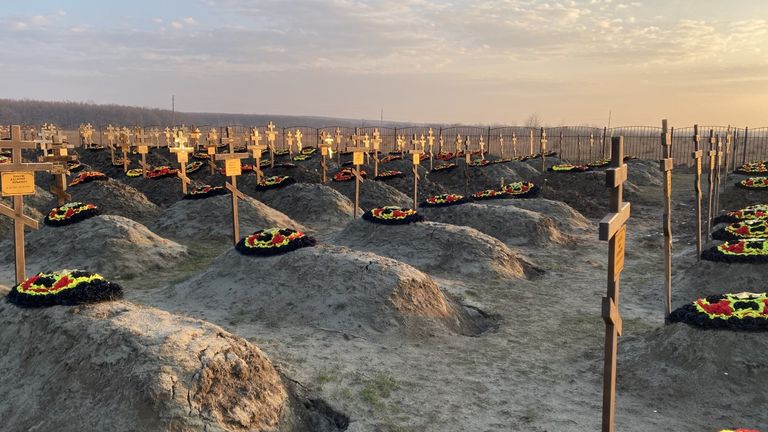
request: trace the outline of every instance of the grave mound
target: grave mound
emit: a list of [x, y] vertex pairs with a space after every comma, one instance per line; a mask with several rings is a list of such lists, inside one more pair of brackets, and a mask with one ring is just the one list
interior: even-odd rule
[[[405, 207], [409, 207], [413, 205], [413, 199], [394, 188], [382, 182], [373, 180], [366, 180], [360, 183], [360, 199], [359, 206], [364, 210], [379, 206], [391, 205]], [[354, 202], [355, 196], [355, 181], [349, 182], [329, 182], [330, 186], [344, 195], [352, 202]]]
[[582, 231], [586, 229], [593, 229], [593, 224], [585, 217], [566, 203], [542, 198], [537, 198], [533, 199], [503, 199], [486, 201], [482, 204], [501, 206], [511, 206], [539, 213], [553, 219], [557, 227], [564, 231], [571, 232]]
[[435, 222], [419, 222], [406, 225], [388, 225], [374, 224], [364, 220], [355, 220], [347, 225], [344, 230], [334, 236], [330, 242], [356, 249], [371, 252], [403, 261], [427, 273], [452, 278], [460, 277], [486, 281], [515, 278], [524, 278], [528, 272], [535, 271], [534, 267], [499, 240], [470, 227], [458, 226]]
[[0, 356], [0, 390], [5, 396], [0, 406], [4, 430], [104, 431], [167, 430], [204, 431], [285, 431], [316, 430], [325, 432], [340, 430], [321, 415], [307, 411], [262, 351], [251, 343], [207, 322], [177, 316], [152, 308], [119, 301], [78, 307], [55, 307], [34, 310], [22, 309], [5, 302], [0, 302], [0, 337], [6, 344]]
[[102, 214], [122, 216], [142, 223], [146, 223], [155, 219], [161, 214], [162, 210], [142, 193], [135, 188], [115, 180], [109, 180], [86, 183], [67, 190], [72, 196], [72, 201], [76, 201], [92, 203], [98, 206]]
[[628, 173], [627, 180], [635, 186], [643, 186], [660, 187], [663, 183], [663, 177], [657, 161], [636, 159], [632, 159], [626, 162], [628, 169]]
[[171, 288], [170, 295], [173, 300], [196, 310], [205, 304], [199, 313], [217, 316], [241, 313], [245, 307], [248, 315], [275, 325], [283, 323], [298, 323], [338, 331], [355, 333], [362, 331], [378, 333], [391, 331], [418, 332], [425, 326], [440, 327], [464, 333], [475, 333], [478, 326], [463, 309], [445, 296], [429, 276], [404, 263], [373, 254], [330, 245], [318, 245], [313, 247], [299, 249], [286, 254], [268, 257], [245, 256], [232, 249], [220, 256], [202, 273], [190, 280]]
[[338, 229], [352, 219], [354, 205], [349, 199], [333, 188], [319, 184], [298, 183], [279, 190], [268, 191], [260, 194], [259, 199], [270, 207], [283, 213], [299, 223], [316, 230], [328, 230]]
[[767, 285], [765, 276], [768, 269], [768, 265], [764, 264], [742, 263], [729, 263], [703, 260], [683, 271], [675, 273], [673, 280], [674, 308], [690, 302], [697, 298], [720, 294], [727, 292], [740, 292], [744, 291], [757, 292], [765, 291]]

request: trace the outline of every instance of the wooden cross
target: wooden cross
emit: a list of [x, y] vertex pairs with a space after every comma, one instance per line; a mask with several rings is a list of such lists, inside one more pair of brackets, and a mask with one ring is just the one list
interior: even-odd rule
[[611, 190], [610, 205], [610, 213], [602, 219], [599, 225], [599, 240], [609, 241], [607, 296], [602, 298], [602, 315], [605, 325], [605, 343], [602, 414], [602, 432], [615, 432], [615, 403], [616, 371], [618, 338], [622, 333], [622, 320], [618, 310], [620, 289], [620, 276], [624, 266], [624, 257], [626, 233], [626, 224], [630, 215], [630, 203], [623, 201], [623, 186], [627, 178], [627, 165], [623, 162], [624, 152], [624, 146], [623, 137], [613, 137], [612, 142], [612, 158], [610, 166], [606, 171], [606, 186]]
[[714, 200], [714, 214], [718, 214], [720, 210], [721, 179], [721, 167], [723, 159], [723, 143], [720, 134], [717, 134], [716, 139], [717, 139], [716, 156], [716, 163], [715, 182], [716, 184]]
[[401, 135], [396, 136], [396, 141], [397, 151], [401, 152], [401, 157], [403, 157], [405, 149], [405, 136]]
[[540, 150], [542, 163], [541, 164], [541, 171], [546, 173], [546, 164], [545, 157], [547, 146], [548, 141], [546, 137], [546, 132], [543, 126], [540, 130]]
[[294, 136], [296, 143], [298, 153], [301, 153], [303, 149], [303, 141], [302, 143], [303, 134], [300, 129], [296, 129], [296, 133], [295, 131]]
[[464, 146], [465, 162], [468, 166], [469, 165], [471, 161], [471, 140], [469, 136], [466, 136], [464, 142]]
[[[149, 151], [149, 144], [146, 140], [151, 136], [144, 133], [144, 129], [140, 127], [136, 127], [134, 130], [135, 143], [136, 147], [141, 159], [139, 163], [142, 169], [142, 175], [145, 179], [147, 177], [149, 169], [150, 168], [146, 161], [146, 156]], [[156, 147], [156, 144], [151, 146]]]
[[711, 240], [712, 220], [713, 216], [714, 181], [716, 146], [717, 140], [713, 129], [710, 129], [709, 138], [709, 150], [707, 154], [709, 163], [708, 167], [709, 171], [708, 178], [708, 196], [707, 219], [707, 238]]
[[50, 147], [53, 142], [53, 136], [55, 133], [55, 126], [48, 124], [44, 124], [38, 134], [38, 138], [36, 141], [42, 151], [44, 156], [50, 156]]
[[261, 168], [261, 162], [262, 152], [267, 149], [267, 146], [260, 144], [262, 138], [259, 133], [258, 128], [251, 128], [251, 144], [247, 147], [249, 151], [251, 151], [254, 162], [254, 170], [256, 174], [256, 182], [257, 186], [261, 184], [263, 175]]
[[694, 141], [694, 152], [692, 152], [692, 157], [694, 160], [695, 169], [694, 188], [696, 199], [696, 204], [695, 208], [696, 216], [696, 246], [697, 260], [701, 260], [702, 248], [702, 187], [701, 183], [702, 171], [702, 165], [703, 151], [700, 146], [700, 141], [699, 126], [697, 123], [694, 127], [693, 143]]
[[461, 151], [462, 145], [462, 139], [460, 134], [457, 134], [456, 137], [454, 144], [455, 146], [454, 155], [454, 159], [457, 164], [458, 164], [458, 156]]
[[[225, 176], [230, 177], [230, 181], [225, 184], [226, 188], [230, 191], [232, 199], [233, 235], [233, 241], [236, 246], [239, 240], [239, 211], [238, 207], [239, 199], [245, 199], [245, 195], [237, 189], [237, 177], [242, 174], [242, 169], [241, 160], [249, 157], [249, 153], [235, 153], [235, 139], [229, 138], [222, 138], [222, 143], [226, 139], [229, 146], [229, 154], [215, 154], [211, 156], [217, 161], [224, 161], [225, 167]], [[231, 133], [231, 128], [227, 127], [227, 136]]]
[[290, 130], [284, 135], [286, 140], [290, 156], [291, 155], [293, 155], [293, 143], [294, 139], [293, 134]]
[[56, 196], [58, 205], [62, 205], [71, 199], [71, 195], [66, 192], [67, 188], [67, 176], [69, 173], [68, 162], [73, 161], [77, 161], [77, 156], [68, 154], [68, 150], [75, 146], [63, 143], [63, 137], [60, 132], [52, 136], [53, 142], [50, 147], [53, 153], [52, 155], [45, 155], [38, 157], [38, 162], [47, 162], [53, 165], [51, 172], [54, 178], [54, 183], [51, 187], [50, 191]]
[[337, 150], [338, 160], [338, 164], [341, 165], [341, 146], [343, 138], [343, 136], [340, 128], [336, 128], [335, 134], [336, 152]]
[[381, 142], [382, 142], [380, 132], [376, 127], [373, 133], [372, 146], [373, 150], [374, 166], [374, 177], [378, 176], [379, 157], [379, 153]]
[[22, 283], [25, 279], [25, 258], [24, 227], [28, 226], [32, 229], [39, 229], [38, 221], [27, 216], [23, 212], [24, 207], [23, 195], [35, 195], [35, 187], [34, 176], [36, 171], [50, 171], [54, 166], [50, 163], [24, 163], [22, 157], [22, 149], [34, 149], [37, 144], [33, 141], [23, 141], [20, 125], [13, 125], [11, 129], [10, 140], [0, 140], [0, 149], [11, 149], [11, 163], [0, 164], [0, 187], [2, 196], [13, 196], [13, 203], [11, 207], [0, 203], [0, 213], [13, 219], [14, 225], [15, 269], [16, 283]]
[[589, 162], [591, 162], [594, 160], [593, 157], [594, 134], [593, 132], [592, 132], [590, 133], [589, 146]]
[[218, 133], [216, 128], [211, 128], [207, 136], [207, 140], [206, 149], [209, 156], [208, 163], [209, 161], [210, 172], [212, 175], [216, 173], [216, 168], [215, 157], [218, 145], [219, 139]]
[[530, 157], [533, 157], [534, 153], [534, 140], [533, 131], [531, 128], [529, 131], [529, 137]]
[[277, 131], [274, 124], [270, 121], [267, 127], [266, 133], [267, 135], [267, 140], [269, 144], [270, 156], [270, 167], [274, 169], [275, 153], [275, 143], [278, 132]]
[[512, 137], [513, 152], [513, 156], [516, 160], [517, 156], [517, 139], [516, 134], [517, 133], [513, 132]]
[[726, 132], [725, 143], [725, 160], [724, 164], [725, 174], [725, 184], [728, 185], [729, 181], [730, 174], [729, 163], [731, 163], [731, 148], [733, 137], [730, 124]]
[[176, 146], [169, 148], [169, 151], [176, 154], [180, 169], [176, 176], [182, 181], [182, 194], [187, 195], [187, 184], [192, 181], [186, 176], [186, 166], [189, 159], [189, 153], [194, 152], [195, 147], [185, 145], [189, 142], [188, 138], [183, 130], [178, 130], [174, 139]]
[[107, 140], [111, 155], [111, 161], [113, 165], [116, 163], [115, 154], [115, 145], [117, 138], [117, 130], [113, 125], [109, 124], [106, 129], [107, 133]]
[[132, 134], [127, 127], [123, 127], [119, 133], [119, 139], [121, 150], [123, 154], [123, 164], [124, 172], [127, 172], [129, 168], [130, 160], [131, 138]]
[[418, 206], [418, 182], [420, 178], [418, 171], [418, 168], [420, 164], [421, 155], [424, 153], [423, 150], [416, 149], [408, 151], [412, 156], [412, 167], [414, 178], [413, 208], [415, 211]]
[[671, 202], [672, 188], [672, 171], [674, 166], [672, 155], [672, 140], [668, 126], [668, 122], [665, 118], [662, 122], [661, 144], [662, 144], [664, 158], [660, 160], [660, 169], [664, 177], [663, 189], [664, 193], [663, 227], [665, 242], [664, 246], [665, 260], [665, 321], [668, 322], [672, 306], [672, 223], [671, 214], [672, 206]]
[[442, 132], [439, 136], [438, 145], [438, 154], [443, 153], [443, 150], [445, 142], [444, 135], [443, 137]]
[[202, 136], [202, 134], [199, 128], [193, 126], [191, 130], [191, 132], [189, 132], [189, 139], [191, 147], [193, 147], [196, 151], [199, 150], [200, 143], [200, 139]]
[[500, 158], [503, 159], [504, 159], [504, 138], [502, 133], [500, 133], [498, 139], [500, 146]]
[[164, 131], [165, 141], [165, 143], [166, 147], [170, 147], [177, 128], [175, 127], [174, 126], [173, 130], [168, 127], [166, 127]]
[[560, 131], [559, 138], [559, 149], [558, 156], [561, 162], [562, 162], [563, 158], [563, 151], [562, 149], [564, 136], [563, 131]]
[[81, 124], [79, 128], [79, 133], [81, 141], [81, 145], [82, 145], [86, 148], [90, 148], [93, 143], [92, 139], [93, 131], [93, 126], [89, 123], [87, 124]]
[[347, 150], [352, 151], [353, 157], [353, 167], [351, 170], [355, 178], [355, 200], [353, 214], [353, 218], [357, 218], [357, 210], [359, 206], [359, 202], [360, 184], [363, 180], [360, 171], [360, 167], [363, 163], [365, 151], [367, 150], [363, 147], [352, 147]]
[[485, 148], [485, 144], [482, 134], [479, 139], [480, 157], [481, 160], [484, 160]]
[[436, 136], [435, 138], [432, 128], [430, 128], [428, 132], [428, 134], [427, 139], [429, 148], [430, 164], [430, 172], [433, 168], [433, 148]]
[[149, 133], [152, 138], [153, 143], [154, 147], [159, 147], [160, 145], [160, 141], [159, 139], [161, 132], [158, 128], [154, 127], [156, 128], [150, 128]]
[[334, 139], [331, 135], [324, 131], [322, 133], [322, 141], [320, 145], [321, 155], [321, 161], [322, 181], [323, 185], [327, 183], [327, 163], [326, 158], [329, 157], [332, 159], [333, 155], [332, 156]]

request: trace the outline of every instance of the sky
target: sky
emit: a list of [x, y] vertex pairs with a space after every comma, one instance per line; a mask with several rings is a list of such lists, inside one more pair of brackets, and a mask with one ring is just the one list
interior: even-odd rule
[[534, 113], [547, 125], [606, 125], [610, 116], [612, 125], [657, 125], [666, 117], [674, 125], [706, 124], [768, 127], [768, 0], [577, 0], [559, 1], [547, 0], [133, 0], [129, 2], [98, 1], [0, 0], [0, 98], [82, 101], [169, 108], [174, 94], [178, 111], [300, 115], [378, 119], [382, 110], [387, 121], [481, 124], [523, 124]]

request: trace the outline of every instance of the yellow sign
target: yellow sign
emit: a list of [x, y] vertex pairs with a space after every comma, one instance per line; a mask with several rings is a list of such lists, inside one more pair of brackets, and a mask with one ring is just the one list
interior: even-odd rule
[[59, 155], [62, 156], [68, 156], [68, 150], [66, 148], [62, 148], [60, 149], [59, 150]]
[[327, 156], [328, 154], [328, 147], [326, 146], [321, 146], [321, 155], [323, 156]]
[[34, 172], [3, 172], [1, 178], [2, 196], [13, 196], [34, 195], [35, 191]]
[[470, 164], [471, 162], [471, 155], [468, 151], [465, 155], [465, 160], [466, 164]]
[[362, 152], [354, 152], [353, 155], [353, 165], [362, 165], [364, 160], [364, 153]]
[[177, 155], [177, 161], [180, 163], [184, 163], [188, 162], [188, 153], [186, 152], [178, 152]]
[[139, 145], [137, 148], [138, 153], [141, 154], [145, 155], [148, 154], [148, 146]]
[[619, 273], [623, 270], [624, 266], [625, 245], [626, 235], [626, 224], [616, 233], [615, 239], [614, 250], [614, 277], [617, 277]]
[[225, 176], [238, 176], [242, 174], [242, 167], [241, 163], [239, 159], [229, 159], [225, 161]]
[[207, 153], [208, 155], [212, 155], [216, 154], [216, 147], [207, 147]]
[[416, 153], [411, 156], [413, 156], [412, 163], [414, 165], [419, 165], [421, 159], [420, 154]]

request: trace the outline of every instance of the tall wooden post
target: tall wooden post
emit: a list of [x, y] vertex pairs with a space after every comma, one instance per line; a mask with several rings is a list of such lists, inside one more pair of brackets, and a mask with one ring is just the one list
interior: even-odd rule
[[742, 165], [746, 164], [747, 162], [748, 142], [748, 127], [745, 127], [743, 143], [742, 161]]
[[672, 154], [672, 141], [668, 126], [668, 121], [664, 118], [662, 125], [661, 143], [663, 148], [663, 152], [664, 158], [660, 160], [660, 169], [664, 176], [664, 181], [663, 186], [664, 198], [663, 228], [665, 241], [664, 245], [665, 263], [665, 322], [668, 322], [669, 316], [671, 312], [672, 302], [672, 233], [671, 206], [672, 180], [673, 161]]
[[582, 162], [581, 142], [581, 139], [580, 134], [577, 134], [577, 160], [579, 164]]
[[219, 139], [218, 132], [216, 128], [211, 128], [207, 136], [206, 150], [207, 150], [210, 172], [211, 175], [215, 174], [216, 170], [216, 155]]
[[423, 151], [418, 149], [414, 149], [409, 151], [412, 156], [412, 168], [414, 179], [413, 205], [413, 209], [416, 210], [418, 206], [418, 182], [420, 178], [418, 170], [420, 163], [421, 154], [423, 154]]
[[531, 128], [529, 131], [529, 156], [532, 157], [534, 156], [534, 148], [533, 131]]
[[182, 194], [187, 195], [187, 186], [191, 181], [186, 174], [186, 168], [189, 153], [194, 152], [194, 147], [188, 146], [187, 147], [188, 139], [184, 130], [177, 130], [174, 140], [177, 146], [169, 148], [169, 151], [176, 154], [178, 162], [180, 166], [179, 172], [177, 175], [182, 183]]
[[722, 138], [719, 133], [716, 136], [717, 143], [716, 146], [716, 161], [715, 184], [714, 207], [714, 215], [718, 214], [720, 210], [721, 179], [721, 168], [723, 157], [723, 147]]
[[[212, 156], [217, 161], [224, 161], [225, 165], [225, 176], [230, 177], [230, 181], [225, 183], [225, 187], [230, 191], [232, 200], [233, 234], [233, 244], [237, 244], [240, 238], [239, 231], [239, 199], [245, 199], [245, 195], [237, 189], [237, 177], [242, 174], [242, 169], [241, 160], [249, 157], [249, 153], [235, 153], [235, 139], [231, 138], [222, 138], [222, 140], [227, 140], [229, 147], [229, 154], [217, 154]], [[231, 133], [230, 127], [227, 134]]]
[[71, 195], [66, 192], [67, 188], [67, 176], [69, 173], [68, 162], [77, 160], [76, 156], [68, 154], [68, 150], [73, 148], [74, 146], [63, 143], [65, 137], [58, 132], [52, 136], [52, 144], [49, 146], [53, 154], [39, 157], [37, 162], [47, 162], [53, 165], [51, 172], [54, 178], [54, 183], [51, 187], [50, 191], [56, 196], [58, 205], [62, 205], [71, 199]]
[[517, 159], [517, 139], [516, 134], [517, 133], [513, 132], [512, 137], [513, 157], [515, 159]]
[[374, 167], [374, 177], [378, 177], [378, 171], [380, 159], [379, 158], [379, 153], [382, 140], [381, 139], [380, 131], [375, 127], [373, 134], [372, 147], [373, 151]]
[[146, 161], [146, 157], [149, 151], [149, 144], [147, 140], [150, 136], [145, 134], [143, 128], [137, 127], [134, 131], [135, 141], [136, 147], [141, 159], [139, 163], [142, 169], [142, 175], [145, 179], [149, 170], [149, 166]]
[[694, 151], [691, 155], [694, 160], [695, 170], [694, 188], [696, 201], [695, 207], [696, 217], [696, 246], [697, 260], [701, 260], [702, 248], [702, 188], [701, 184], [703, 151], [700, 147], [700, 142], [699, 127], [697, 123], [694, 127], [694, 134], [693, 138], [694, 144]]
[[725, 142], [724, 155], [725, 159], [723, 168], [725, 173], [725, 179], [724, 181], [725, 185], [729, 185], [730, 171], [729, 165], [732, 161], [731, 154], [731, 150], [732, 146], [733, 136], [730, 125], [729, 125], [726, 133]]
[[612, 142], [612, 158], [610, 166], [606, 171], [606, 186], [610, 188], [611, 193], [610, 204], [610, 213], [599, 223], [599, 237], [601, 241], [609, 241], [607, 291], [607, 296], [602, 298], [602, 315], [605, 325], [605, 342], [602, 417], [602, 432], [615, 432], [615, 398], [618, 337], [622, 334], [622, 320], [618, 310], [620, 289], [620, 275], [624, 267], [624, 257], [626, 233], [626, 223], [630, 215], [630, 203], [623, 201], [623, 185], [627, 178], [627, 165], [623, 162], [624, 152], [623, 137], [613, 137]]
[[115, 146], [117, 137], [117, 129], [110, 124], [106, 127], [107, 133], [107, 143], [110, 150], [111, 158], [111, 162], [113, 166], [116, 164], [115, 150]]
[[363, 165], [365, 152], [365, 148], [356, 146], [347, 149], [352, 152], [353, 156], [353, 165], [352, 172], [355, 177], [355, 198], [353, 214], [353, 218], [357, 218], [357, 210], [359, 207], [360, 183], [363, 181], [359, 166]]
[[716, 137], [713, 129], [710, 129], [708, 159], [708, 195], [707, 218], [707, 239], [711, 239], [712, 224], [714, 205], [714, 180], [716, 149]]
[[274, 169], [275, 157], [275, 150], [276, 150], [275, 146], [276, 138], [278, 133], [276, 129], [274, 124], [270, 121], [267, 127], [266, 132], [267, 136], [267, 140], [269, 144], [270, 156], [270, 167]]
[[123, 162], [124, 173], [128, 171], [130, 163], [131, 138], [132, 134], [127, 127], [120, 128], [119, 137], [119, 141], [121, 149], [123, 156], [122, 162]]
[[504, 138], [502, 133], [500, 132], [498, 139], [499, 140], [500, 150], [500, 159], [504, 160]]
[[547, 143], [548, 141], [546, 137], [546, 132], [543, 126], [540, 130], [540, 143], [541, 165], [541, 170], [544, 174], [546, 171], [546, 160], [545, 162], [546, 156], [545, 156], [547, 149]]
[[336, 149], [338, 161], [338, 165], [341, 166], [341, 147], [343, 139], [343, 135], [340, 128], [336, 128], [335, 135], [335, 139]]
[[563, 142], [564, 136], [562, 131], [561, 129], [559, 136], [559, 145], [558, 156], [560, 161], [562, 162], [563, 160]]
[[333, 153], [333, 148], [334, 138], [330, 136], [327, 132], [323, 131], [322, 138], [322, 143], [320, 144], [321, 156], [321, 164], [322, 180], [322, 184], [327, 184], [327, 158], [330, 158], [332, 161]]
[[252, 157], [254, 161], [254, 171], [256, 175], [256, 182], [257, 186], [262, 183], [263, 173], [261, 169], [261, 162], [262, 152], [267, 149], [267, 146], [261, 145], [260, 142], [262, 138], [259, 133], [258, 128], [254, 127], [251, 129], [250, 140], [250, 144], [247, 148], [251, 153]]
[[[433, 167], [433, 150], [435, 139], [436, 138], [434, 135], [432, 128], [429, 129], [429, 130], [427, 139], [429, 148], [430, 168], [429, 167], [430, 172], [432, 171]], [[502, 139], [502, 149], [503, 147], [503, 137]]]

